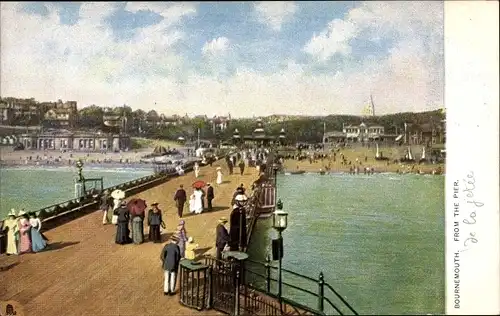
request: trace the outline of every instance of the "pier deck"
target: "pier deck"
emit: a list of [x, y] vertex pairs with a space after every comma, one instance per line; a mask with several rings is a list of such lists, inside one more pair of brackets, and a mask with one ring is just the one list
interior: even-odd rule
[[[97, 211], [45, 232], [50, 241], [50, 249], [41, 253], [16, 256], [0, 255], [0, 301], [13, 300], [21, 304], [26, 315], [200, 315], [219, 315], [218, 311], [212, 310], [199, 312], [180, 305], [178, 296], [163, 296], [163, 275], [159, 257], [163, 244], [154, 244], [149, 242], [139, 245], [127, 245], [121, 246], [114, 243], [116, 229], [114, 225], [102, 225], [102, 212]], [[201, 168], [199, 179], [213, 183], [215, 193], [214, 210], [197, 215], [184, 215], [188, 237], [192, 236], [201, 249], [200, 254], [215, 254], [215, 229], [218, 219], [222, 216], [230, 217], [230, 202], [235, 189], [241, 182], [248, 188], [256, 178], [257, 174], [255, 168], [247, 168], [244, 175], [235, 174], [229, 177], [224, 161], [217, 161], [212, 167], [206, 166]], [[195, 180], [193, 171], [183, 176], [176, 178], [134, 196], [145, 199], [150, 204], [155, 201], [159, 202], [167, 227], [162, 237], [167, 238], [175, 229], [179, 221], [173, 198], [176, 189], [183, 183], [189, 196], [191, 190], [190, 186]], [[216, 173], [215, 168], [220, 165], [223, 169], [225, 183], [219, 185], [215, 184]], [[146, 236], [148, 231], [145, 227]]]

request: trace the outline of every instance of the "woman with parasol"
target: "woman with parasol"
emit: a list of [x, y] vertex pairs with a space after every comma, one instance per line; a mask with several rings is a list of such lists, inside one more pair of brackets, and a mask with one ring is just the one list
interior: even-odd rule
[[206, 185], [204, 181], [199, 180], [193, 183], [194, 192], [193, 193], [194, 196], [193, 211], [196, 215], [202, 213], [203, 209], [203, 203], [204, 191], [201, 189]]
[[139, 199], [133, 199], [128, 202], [127, 207], [131, 215], [132, 226], [132, 239], [135, 244], [139, 244], [143, 243], [144, 237], [144, 228], [143, 224], [145, 215], [145, 210], [147, 206], [145, 200]]
[[118, 217], [118, 211], [121, 205], [122, 200], [125, 198], [125, 192], [121, 190], [117, 189], [118, 190], [114, 190], [111, 194], [112, 199], [113, 197], [113, 202], [114, 204], [113, 209], [112, 224], [117, 225]]

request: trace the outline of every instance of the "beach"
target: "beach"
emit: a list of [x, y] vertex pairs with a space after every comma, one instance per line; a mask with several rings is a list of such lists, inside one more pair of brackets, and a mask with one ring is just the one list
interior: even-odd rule
[[[151, 165], [151, 163], [141, 162], [143, 156], [153, 153], [154, 147], [147, 147], [135, 150], [115, 152], [96, 152], [70, 151], [40, 150], [22, 150], [14, 151], [11, 146], [0, 146], [0, 165], [7, 166], [17, 166], [21, 165], [40, 166], [61, 166], [74, 164], [78, 160], [82, 160], [85, 165], [121, 166], [126, 165], [132, 166], [141, 165]], [[186, 151], [182, 147], [179, 151]]]
[[[445, 172], [445, 163], [437, 163], [433, 164], [429, 162], [419, 164], [418, 162], [420, 155], [415, 160], [416, 162], [409, 163], [409, 162], [396, 163], [395, 160], [402, 158], [402, 149], [397, 147], [389, 148], [381, 148], [380, 151], [384, 153], [384, 157], [388, 160], [375, 160], [376, 148], [345, 148], [341, 150], [335, 151], [335, 158], [333, 152], [325, 152], [325, 158], [318, 158], [311, 161], [307, 158], [302, 160], [288, 159], [284, 160], [283, 168], [285, 172], [292, 172], [300, 170], [307, 172], [318, 172], [322, 171], [340, 173], [349, 173], [350, 169], [357, 166], [360, 174], [364, 174], [364, 168], [371, 168], [376, 173], [420, 173], [431, 174], [432, 172], [440, 169], [443, 175]], [[347, 163], [342, 164], [341, 153]]]

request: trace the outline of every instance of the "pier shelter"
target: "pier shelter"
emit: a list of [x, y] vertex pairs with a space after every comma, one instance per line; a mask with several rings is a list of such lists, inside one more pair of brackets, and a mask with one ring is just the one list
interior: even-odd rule
[[256, 127], [250, 135], [240, 135], [239, 129], [235, 129], [232, 138], [233, 144], [237, 145], [246, 144], [244, 145], [262, 146], [266, 146], [279, 144], [281, 145], [285, 144], [286, 140], [286, 133], [283, 127], [278, 135], [270, 135], [266, 133], [262, 119], [257, 119]]

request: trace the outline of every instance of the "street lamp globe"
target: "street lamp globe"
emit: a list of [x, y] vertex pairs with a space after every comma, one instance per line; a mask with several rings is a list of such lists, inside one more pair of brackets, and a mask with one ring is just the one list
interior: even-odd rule
[[276, 210], [273, 214], [273, 228], [280, 232], [284, 231], [287, 227], [287, 219], [288, 213], [282, 210]]

